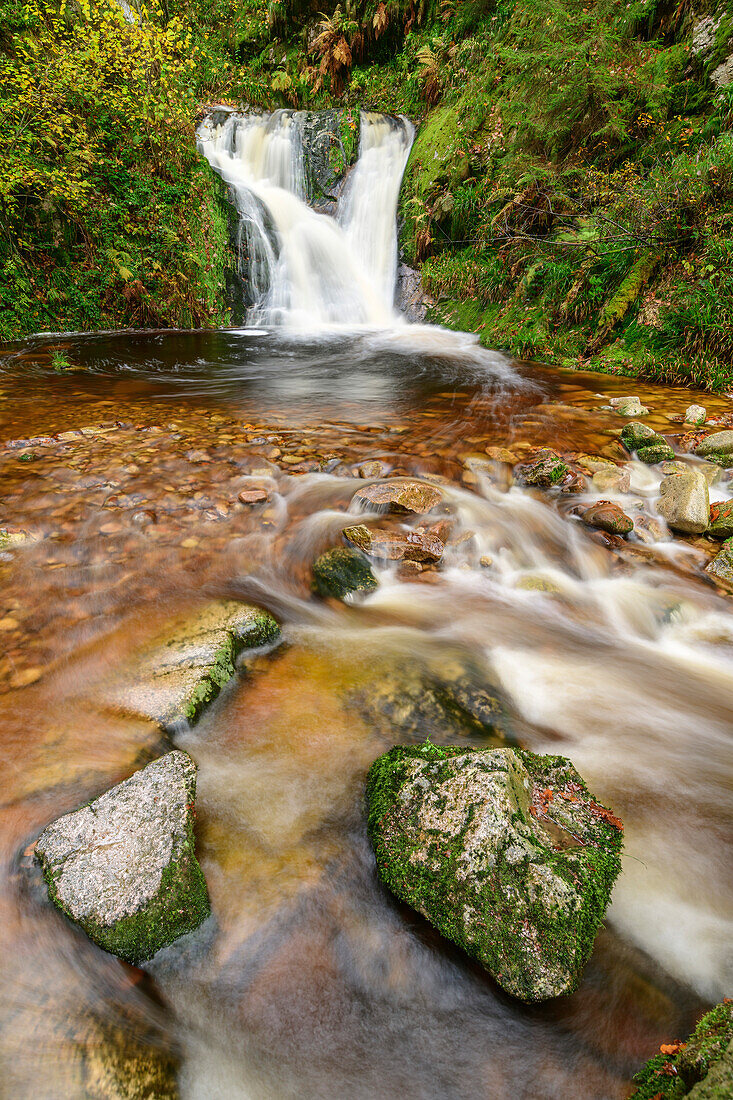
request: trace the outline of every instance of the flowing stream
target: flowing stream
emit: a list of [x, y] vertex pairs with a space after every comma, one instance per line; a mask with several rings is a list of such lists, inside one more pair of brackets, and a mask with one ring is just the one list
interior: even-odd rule
[[[671, 538], [657, 515], [659, 472], [630, 461], [631, 490], [614, 496], [649, 536], [619, 544], [580, 525], [574, 507], [602, 497], [588, 478], [573, 495], [513, 486], [496, 448], [554, 447], [565, 455], [618, 455], [619, 420], [608, 399], [630, 391], [628, 380], [510, 362], [465, 335], [405, 323], [394, 313], [395, 207], [411, 133], [408, 123], [362, 115], [359, 157], [328, 216], [309, 208], [302, 155], [303, 120], [285, 111], [269, 117], [231, 116], [201, 131], [202, 150], [233, 189], [255, 296], [246, 330], [41, 336], [1, 349], [0, 384], [1, 527], [26, 534], [26, 542], [0, 553], [3, 727], [0, 742], [0, 940], [4, 986], [0, 1012], [3, 1096], [34, 1099], [179, 1096], [184, 1100], [385, 1100], [400, 1094], [411, 1100], [623, 1100], [635, 1071], [666, 1041], [684, 1036], [704, 1009], [732, 989], [731, 714], [733, 710], [733, 620], [730, 601], [703, 574], [710, 546]], [[379, 885], [365, 829], [362, 783], [371, 760], [392, 745], [426, 738], [482, 748], [514, 738], [531, 750], [569, 755], [594, 793], [625, 822], [626, 853], [607, 919], [577, 993], [536, 1007], [520, 1004]], [[198, 761], [197, 848], [213, 902], [210, 920], [138, 971], [99, 951], [51, 906], [31, 849], [42, 826], [105, 790], [167, 747], [156, 728], [109, 709], [102, 690], [108, 676], [171, 615], [218, 595], [254, 601], [270, 608], [283, 625], [283, 645], [248, 662], [197, 725], [173, 738]], [[347, 604], [318, 601], [310, 593], [310, 564], [354, 519], [351, 497], [364, 483], [397, 474], [433, 479], [442, 489], [447, 551], [440, 569], [408, 573], [395, 565], [377, 567], [381, 587], [365, 600]], [[492, 731], [441, 705], [441, 688], [457, 679], [498, 692], [506, 707], [506, 727]], [[694, 395], [682, 389], [634, 383], [655, 429], [671, 434]], [[730, 399], [698, 395], [710, 415], [729, 416]], [[74, 369], [54, 374], [51, 355], [60, 349]], [[395, 531], [421, 524], [421, 518], [391, 518]], [[264, 491], [261, 504], [239, 501], [252, 488]], [[722, 482], [711, 489], [713, 500], [733, 495]]]

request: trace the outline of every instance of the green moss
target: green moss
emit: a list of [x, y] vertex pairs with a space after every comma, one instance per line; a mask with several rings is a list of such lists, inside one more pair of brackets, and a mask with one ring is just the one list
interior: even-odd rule
[[377, 581], [364, 555], [354, 548], [334, 548], [319, 556], [313, 564], [313, 591], [323, 597], [334, 597], [340, 600], [352, 593], [373, 591], [377, 586]]
[[[510, 993], [530, 1002], [576, 988], [620, 869], [622, 834], [592, 797], [570, 762], [562, 757], [542, 757], [515, 749], [516, 756], [527, 769], [535, 785], [552, 790], [557, 795], [552, 805], [558, 827], [562, 829], [562, 791], [585, 808], [583, 846], [559, 851], [544, 847], [541, 863], [582, 897], [580, 911], [564, 910], [560, 902], [552, 915], [537, 897], [525, 909], [526, 882], [519, 867], [507, 861], [505, 852], [491, 871], [475, 871], [470, 889], [465, 887], [465, 864], [459, 864], [465, 831], [450, 839], [445, 831], [428, 836], [417, 826], [417, 806], [399, 796], [411, 776], [410, 762], [428, 763], [430, 789], [439, 792], [441, 783], [456, 774], [450, 764], [452, 757], [476, 751], [428, 744], [394, 748], [373, 762], [367, 777], [368, 833], [375, 852], [379, 876], [394, 894], [426, 917], [439, 931], [487, 968]], [[525, 827], [532, 828], [529, 795], [520, 782], [512, 785], [516, 802], [515, 819]], [[471, 921], [465, 918], [467, 907], [474, 912]]]
[[187, 778], [187, 797], [190, 808], [187, 817], [185, 838], [179, 845], [169, 865], [163, 870], [158, 892], [142, 910], [123, 918], [110, 926], [104, 926], [91, 919], [75, 919], [64, 905], [56, 890], [54, 874], [42, 865], [52, 902], [86, 933], [92, 941], [105, 950], [137, 966], [181, 936], [196, 929], [211, 912], [206, 882], [195, 855], [193, 803], [195, 799], [196, 779], [194, 774]]
[[701, 1018], [686, 1044], [678, 1044], [676, 1040], [667, 1045], [679, 1048], [673, 1053], [657, 1053], [633, 1079], [637, 1087], [629, 1100], [678, 1100], [689, 1095], [702, 1100], [728, 1100], [733, 1093], [733, 1001], [724, 1001]]

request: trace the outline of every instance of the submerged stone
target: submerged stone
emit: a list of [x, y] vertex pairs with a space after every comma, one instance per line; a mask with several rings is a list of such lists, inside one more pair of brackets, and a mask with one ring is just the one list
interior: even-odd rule
[[686, 1042], [676, 1040], [661, 1045], [660, 1049], [633, 1078], [637, 1087], [628, 1100], [681, 1100], [684, 1096], [695, 1100], [728, 1100], [733, 1094], [733, 1001], [726, 1000], [704, 1015]]
[[478, 750], [426, 745], [394, 748], [374, 761], [367, 778], [368, 827], [380, 877], [395, 895], [426, 917], [440, 932], [480, 962], [510, 994], [530, 1003], [572, 991], [578, 984], [620, 868], [622, 824], [593, 798], [571, 763], [561, 756], [539, 756], [513, 748]]
[[355, 493], [351, 503], [365, 510], [397, 513], [402, 514], [408, 513], [421, 514], [428, 512], [441, 502], [443, 495], [436, 486], [417, 481], [392, 479], [388, 481], [365, 486]]
[[354, 592], [370, 592], [377, 588], [378, 584], [370, 566], [361, 552], [352, 548], [334, 548], [320, 555], [312, 566], [314, 592], [325, 598], [331, 597], [341, 599]]
[[210, 912], [205, 880], [195, 856], [193, 828], [197, 766], [188, 754], [173, 750], [80, 809], [63, 816], [44, 829], [34, 849], [47, 881], [50, 899], [99, 946], [133, 964], [139, 964], [182, 935], [195, 929]]
[[692, 534], [704, 532], [708, 528], [710, 508], [708, 484], [703, 472], [691, 467], [681, 472], [671, 473], [664, 477], [660, 485], [660, 498], [658, 504], [658, 511], [672, 529], [683, 533]]
[[517, 481], [526, 485], [541, 488], [549, 488], [559, 484], [565, 479], [569, 472], [569, 468], [553, 450], [545, 449], [540, 451], [534, 460], [519, 466], [514, 470]]
[[370, 529], [364, 524], [344, 529], [343, 534], [345, 539], [371, 557], [382, 560], [425, 562], [437, 562], [442, 558], [445, 544], [436, 535], [425, 532], [410, 531], [406, 532], [398, 532], [377, 528]]
[[154, 719], [166, 730], [173, 730], [185, 722], [194, 722], [207, 704], [213, 700], [235, 673], [235, 660], [240, 652], [274, 642], [279, 634], [279, 626], [273, 617], [262, 609], [230, 600], [216, 600], [176, 620], [138, 655], [134, 662], [121, 673], [106, 700], [125, 711]]

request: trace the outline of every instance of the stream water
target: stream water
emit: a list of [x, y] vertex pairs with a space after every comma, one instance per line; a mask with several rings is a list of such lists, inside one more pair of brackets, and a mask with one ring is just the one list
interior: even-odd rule
[[[572, 508], [600, 496], [588, 481], [574, 494], [532, 492], [510, 485], [506, 466], [491, 460], [497, 446], [521, 455], [536, 446], [621, 459], [610, 398], [629, 391], [628, 380], [509, 362], [463, 335], [398, 322], [297, 331], [297, 310], [288, 298], [281, 329], [42, 336], [4, 348], [0, 366], [1, 526], [27, 538], [1, 554], [0, 933], [4, 986], [0, 1009], [1, 1094], [12, 1098], [163, 1097], [166, 1068], [175, 1064], [183, 1100], [408, 1099], [622, 1100], [633, 1073], [663, 1042], [686, 1034], [702, 1010], [731, 989], [731, 714], [733, 710], [733, 620], [730, 601], [703, 574], [713, 547], [703, 539], [678, 541], [655, 523], [659, 474], [635, 463], [623, 508], [648, 524], [650, 540], [617, 543], [580, 525]], [[522, 1006], [380, 886], [366, 836], [362, 786], [369, 763], [389, 746], [425, 739], [485, 747], [509, 737], [538, 752], [564, 753], [625, 824], [626, 855], [604, 927], [577, 993], [537, 1007]], [[174, 738], [198, 763], [197, 846], [213, 904], [210, 920], [138, 971], [99, 951], [52, 908], [31, 852], [40, 828], [123, 778], [161, 748], [159, 732], [106, 707], [100, 687], [112, 668], [179, 609], [222, 594], [271, 608], [283, 625], [283, 645], [249, 662], [195, 727]], [[321, 549], [339, 544], [356, 488], [395, 472], [436, 479], [444, 489], [448, 541], [442, 568], [413, 574], [382, 566], [376, 593], [351, 605], [319, 601], [310, 594], [310, 565]], [[436, 705], [436, 686], [460, 678], [500, 693], [507, 710], [506, 728], [489, 733]], [[635, 384], [656, 429], [670, 434], [694, 395], [685, 390]], [[709, 415], [728, 416], [730, 401], [704, 396]], [[73, 369], [54, 373], [52, 352], [63, 352]], [[239, 494], [264, 489], [263, 503], [242, 504]]]

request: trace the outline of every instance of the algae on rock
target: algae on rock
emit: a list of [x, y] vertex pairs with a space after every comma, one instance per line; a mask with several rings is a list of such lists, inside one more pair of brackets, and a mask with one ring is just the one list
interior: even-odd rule
[[34, 849], [47, 881], [50, 899], [99, 946], [133, 964], [139, 964], [182, 935], [195, 929], [210, 912], [207, 886], [195, 855], [193, 825], [197, 767], [189, 755], [178, 750], [168, 753], [80, 809], [63, 816], [45, 828]]
[[619, 873], [622, 844], [622, 824], [592, 797], [570, 761], [558, 756], [541, 756], [511, 748], [479, 750], [439, 747], [429, 743], [419, 746], [394, 748], [374, 761], [367, 778], [368, 828], [380, 877], [396, 896], [421, 913], [444, 935], [479, 961], [509, 993], [527, 1002], [540, 1001], [573, 991], [579, 981]]

